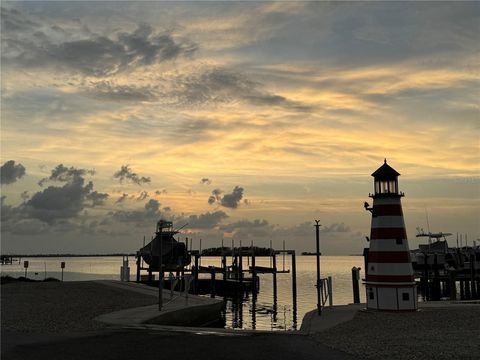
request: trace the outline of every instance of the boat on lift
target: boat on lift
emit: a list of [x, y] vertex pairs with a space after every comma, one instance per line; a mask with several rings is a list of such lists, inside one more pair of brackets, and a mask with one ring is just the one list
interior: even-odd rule
[[178, 234], [180, 229], [174, 229], [172, 222], [161, 219], [157, 222], [155, 235], [151, 242], [141, 248], [138, 253], [149, 266], [152, 271], [159, 271], [160, 267], [160, 260], [161, 260], [163, 271], [179, 271], [191, 263], [191, 258], [187, 250], [186, 244], [180, 242], [173, 237]]

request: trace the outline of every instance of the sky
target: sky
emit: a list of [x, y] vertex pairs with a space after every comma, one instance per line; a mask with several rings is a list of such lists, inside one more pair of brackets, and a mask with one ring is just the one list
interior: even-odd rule
[[1, 1], [1, 253], [95, 253], [132, 252], [141, 247], [144, 236], [150, 240], [158, 218], [173, 220], [175, 227], [186, 225], [178, 239], [193, 238], [193, 246], [214, 247], [233, 244], [282, 247], [303, 251], [315, 251], [314, 218], [321, 221], [321, 248], [324, 255], [361, 254], [370, 231], [370, 214], [362, 208], [373, 188], [372, 174], [385, 160], [400, 173], [399, 187], [405, 194], [402, 204], [411, 249], [426, 240], [415, 237], [418, 228], [454, 233], [449, 244], [454, 245], [457, 232], [470, 242], [480, 238], [480, 149], [479, 145], [480, 3], [476, 2], [160, 2], [94, 1], [16, 2]]

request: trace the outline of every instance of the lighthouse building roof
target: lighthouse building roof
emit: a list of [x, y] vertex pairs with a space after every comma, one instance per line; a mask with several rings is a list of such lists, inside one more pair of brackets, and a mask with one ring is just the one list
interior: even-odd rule
[[395, 169], [388, 165], [386, 160], [385, 158], [384, 163], [381, 167], [380, 167], [374, 172], [370, 175], [377, 179], [391, 179], [400, 176], [400, 172], [399, 174]]

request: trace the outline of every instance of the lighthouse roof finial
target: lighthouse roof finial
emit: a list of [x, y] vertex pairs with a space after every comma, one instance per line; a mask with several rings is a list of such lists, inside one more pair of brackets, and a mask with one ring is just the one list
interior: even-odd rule
[[389, 179], [398, 177], [400, 175], [397, 171], [387, 164], [386, 157], [384, 160], [384, 164], [373, 173], [371, 175], [377, 179]]

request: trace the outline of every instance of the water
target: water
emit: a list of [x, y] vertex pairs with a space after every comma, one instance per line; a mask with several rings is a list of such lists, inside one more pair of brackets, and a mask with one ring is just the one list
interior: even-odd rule
[[[260, 291], [255, 302], [251, 295], [241, 302], [225, 299], [225, 311], [223, 315], [226, 328], [243, 329], [274, 330], [292, 330], [300, 328], [303, 317], [307, 312], [316, 308], [317, 298], [315, 285], [316, 279], [316, 258], [312, 256], [297, 256], [296, 260], [297, 276], [297, 310], [295, 314], [293, 303], [292, 292], [291, 273], [277, 273], [277, 302], [275, 307], [273, 296], [272, 274], [260, 274]], [[47, 277], [61, 278], [61, 272], [60, 263], [65, 260], [64, 281], [98, 280], [102, 279], [119, 280], [120, 268], [122, 264], [122, 257], [66, 257], [64, 258], [22, 258], [21, 264], [5, 265], [1, 267], [1, 275], [24, 276], [23, 261], [28, 259], [29, 265], [27, 276], [32, 279], [41, 280]], [[351, 273], [352, 266], [363, 267], [363, 256], [321, 256], [321, 278], [329, 276], [333, 277], [333, 305], [347, 304], [353, 302]], [[220, 257], [202, 257], [202, 266], [214, 265], [220, 267]], [[283, 264], [283, 256], [279, 255], [277, 259], [277, 270], [290, 269], [290, 256], [285, 256], [285, 268]], [[256, 266], [270, 266], [270, 257], [256, 257]], [[131, 278], [135, 276], [135, 264], [134, 259], [130, 257]], [[363, 284], [360, 290], [361, 301], [365, 302], [365, 290]]]

